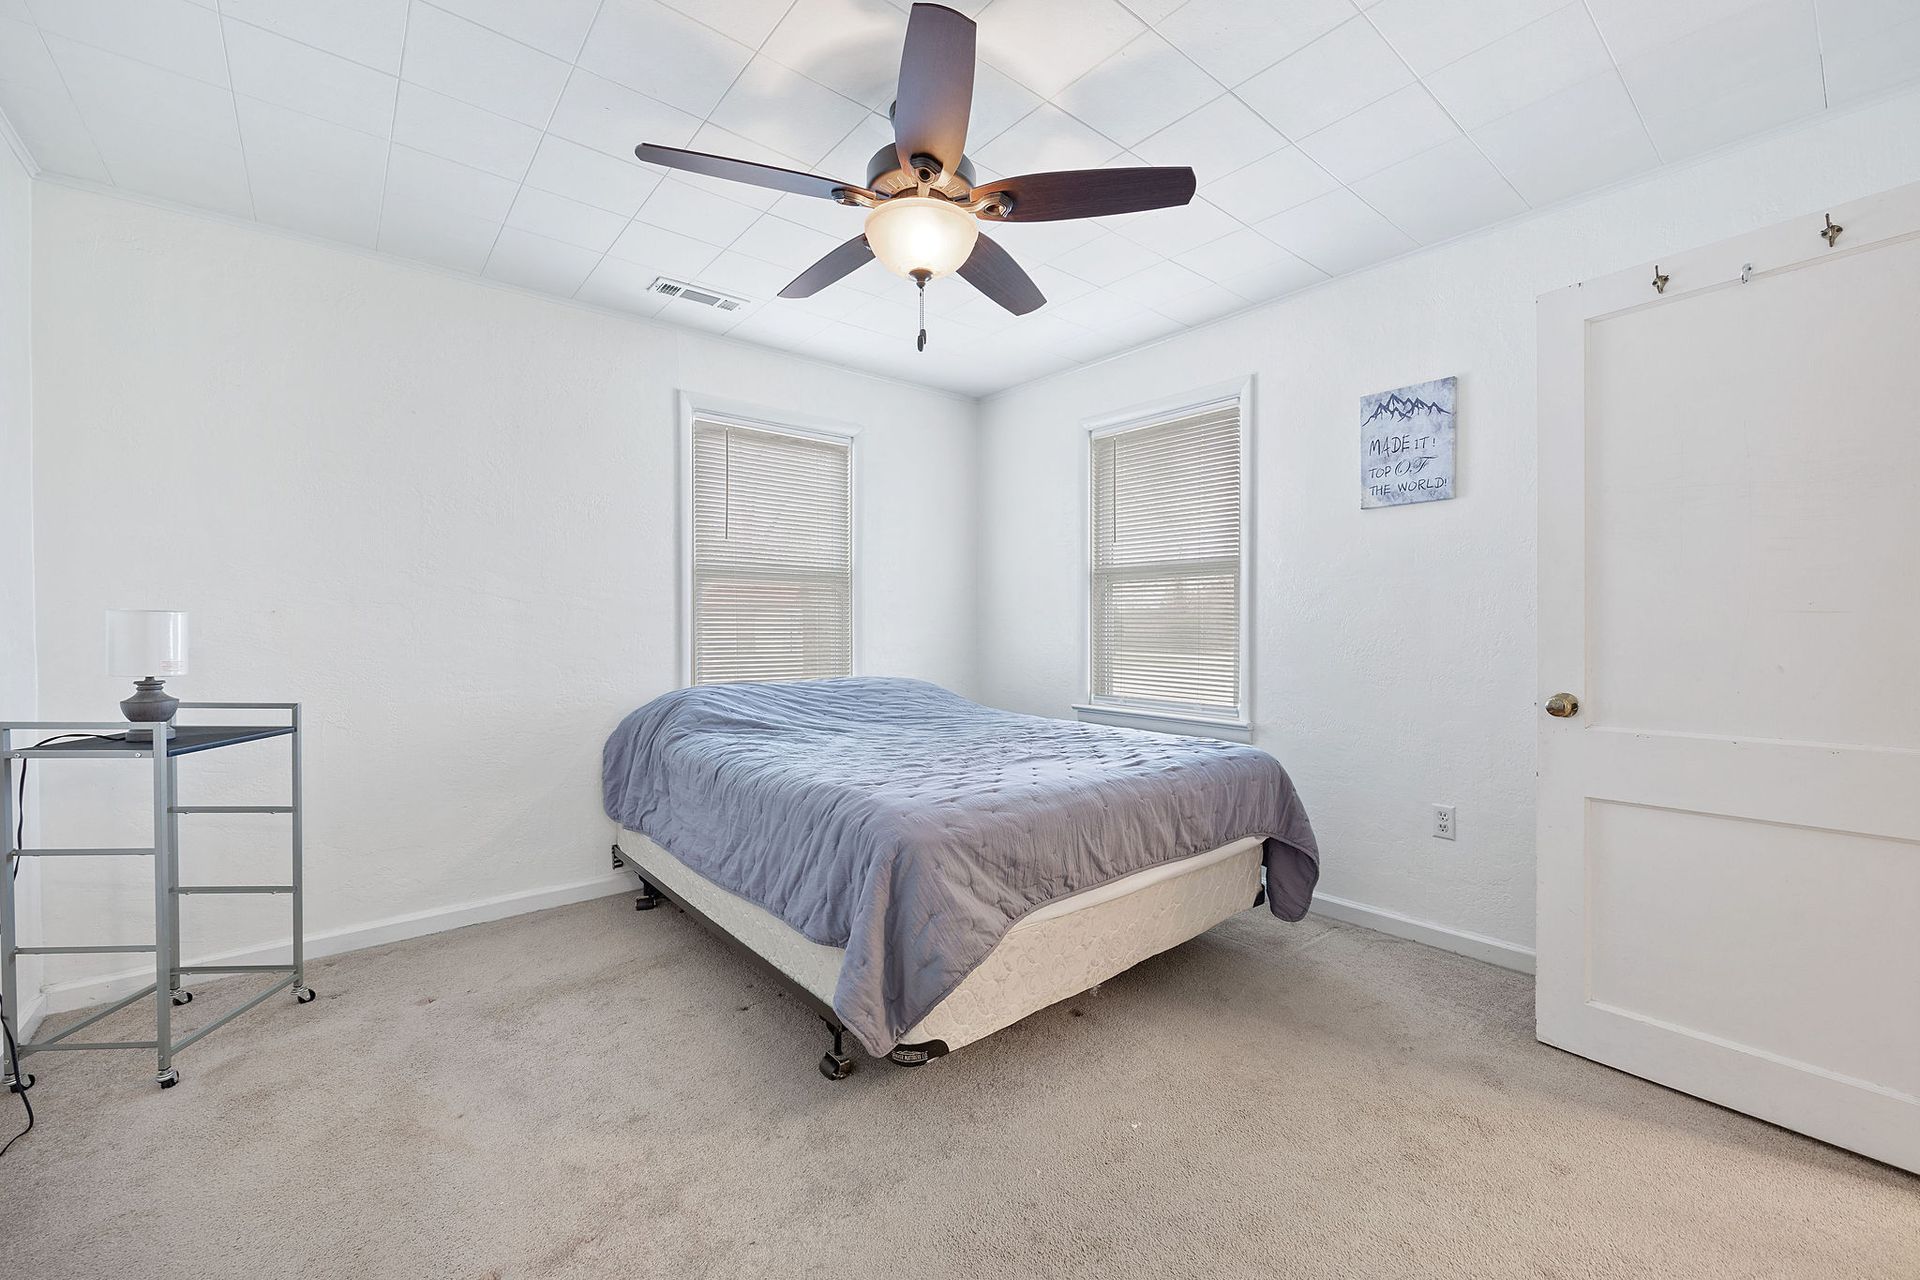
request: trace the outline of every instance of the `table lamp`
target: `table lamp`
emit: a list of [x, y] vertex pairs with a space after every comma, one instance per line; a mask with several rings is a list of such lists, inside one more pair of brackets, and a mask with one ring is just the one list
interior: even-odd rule
[[[164, 723], [173, 719], [179, 700], [164, 693], [164, 676], [184, 675], [187, 671], [187, 612], [173, 611], [108, 609], [105, 614], [108, 675], [136, 677], [135, 694], [119, 704], [125, 719], [136, 724]], [[129, 739], [150, 738], [151, 729], [129, 732]]]

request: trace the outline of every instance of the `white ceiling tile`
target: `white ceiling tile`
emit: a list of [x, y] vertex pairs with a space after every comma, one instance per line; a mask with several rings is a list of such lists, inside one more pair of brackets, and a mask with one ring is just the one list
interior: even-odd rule
[[307, 0], [220, 0], [220, 9], [226, 16], [272, 30], [276, 33], [395, 76], [400, 74], [408, 15], [408, 0], [327, 0], [326, 4]]
[[767, 210], [771, 214], [842, 241], [859, 232], [863, 225], [863, 211], [837, 204], [833, 201], [789, 193], [779, 196]]
[[1587, 5], [1605, 38], [1616, 61], [1622, 64], [1738, 12], [1751, 4], [1753, 0], [1586, 0]]
[[1246, 298], [1264, 298], [1278, 296], [1326, 279], [1327, 274], [1251, 229], [1242, 229], [1179, 256], [1179, 263]]
[[1026, 265], [1049, 262], [1107, 233], [1098, 220], [1085, 219], [1029, 223], [1002, 224], [992, 228], [990, 236]]
[[1470, 136], [1531, 205], [1538, 206], [1610, 184], [1657, 165], [1659, 157], [1617, 73], [1609, 72], [1478, 129]]
[[393, 132], [395, 142], [519, 182], [527, 172], [542, 136], [539, 130], [409, 83], [402, 83]]
[[116, 185], [163, 199], [246, 218], [253, 217], [243, 153], [237, 144], [127, 121], [117, 125], [113, 133], [96, 138], [103, 159]]
[[28, 7], [43, 31], [217, 86], [228, 86], [227, 67], [218, 15], [210, 9], [182, 0], [31, 0]]
[[722, 252], [700, 271], [699, 282], [722, 292], [751, 300], [764, 301], [775, 297], [804, 267], [792, 268], [760, 259], [733, 249]]
[[1815, 0], [1823, 46], [1829, 49], [1864, 40], [1884, 32], [1892, 32], [1920, 18], [1920, 11], [1911, 0]]
[[1236, 96], [1221, 96], [1134, 147], [1147, 162], [1158, 165], [1185, 165], [1194, 169], [1199, 183], [1204, 186], [1287, 146], [1284, 138]]
[[759, 50], [764, 55], [852, 99], [883, 112], [894, 98], [907, 15], [884, 0], [797, 0]]
[[438, 6], [482, 26], [569, 62], [577, 56], [598, 8], [599, 0], [539, 0], [536, 4], [522, 0], [435, 0]]
[[1219, 84], [1155, 32], [1147, 31], [1061, 92], [1055, 101], [1067, 111], [1123, 146], [1132, 146], [1224, 94]]
[[673, 274], [648, 265], [610, 257], [602, 260], [575, 294], [578, 300], [646, 316], [654, 315], [665, 305], [667, 298], [650, 291], [651, 282], [662, 274]]
[[1416, 73], [1423, 77], [1543, 17], [1565, 4], [1566, 0], [1382, 0], [1365, 8], [1367, 17]]
[[828, 234], [766, 214], [733, 241], [729, 249], [779, 266], [787, 271], [789, 279], [858, 233], [857, 226], [847, 234], [837, 236]]
[[1173, 261], [1164, 260], [1126, 276], [1109, 286], [1110, 291], [1149, 308], [1157, 308], [1159, 303], [1204, 289], [1212, 283], [1207, 278]]
[[109, 146], [108, 138], [125, 131], [154, 129], [183, 133], [224, 146], [237, 147], [239, 142], [231, 90], [48, 34], [45, 41], [82, 116], [103, 151]]
[[1673, 162], [1773, 129], [1821, 111], [1826, 104], [1826, 87], [1820, 61], [1802, 63], [1779, 75], [1742, 86], [1710, 102], [1695, 104], [1670, 116], [1642, 113], [1646, 128], [1663, 160]]
[[501, 228], [483, 272], [490, 278], [562, 297], [572, 297], [599, 262], [602, 255], [511, 226]]
[[1112, 232], [1103, 232], [1085, 244], [1053, 259], [1052, 265], [1097, 286], [1110, 285], [1161, 260], [1158, 255]]
[[0, 18], [26, 24], [33, 24], [34, 20], [25, 0], [0, 0]]
[[640, 221], [721, 247], [728, 245], [756, 220], [760, 213], [752, 207], [735, 203], [675, 179], [669, 179], [660, 185], [642, 206], [637, 216]]
[[1670, 119], [1759, 83], [1780, 80], [1805, 67], [1818, 67], [1821, 43], [1811, 0], [1766, 0], [1652, 51], [1620, 63], [1620, 73], [1635, 104], [1644, 117]]
[[413, 5], [407, 31], [402, 79], [529, 125], [545, 127], [568, 78], [568, 64], [424, 2]]
[[1473, 129], [1611, 69], [1612, 61], [1582, 2], [1559, 9], [1428, 76], [1426, 84], [1463, 129]]
[[1435, 243], [1523, 212], [1528, 206], [1469, 139], [1461, 137], [1357, 182], [1353, 189], [1367, 203], [1420, 243]]
[[112, 180], [76, 107], [63, 89], [56, 94], [20, 88], [15, 83], [0, 81], [0, 109], [17, 131], [40, 167], [48, 172], [103, 183]]
[[761, 309], [735, 327], [730, 336], [776, 348], [790, 348], [815, 334], [830, 321], [813, 314], [795, 311], [787, 306], [769, 306]]
[[1116, 233], [1163, 255], [1171, 257], [1238, 229], [1242, 223], [1204, 199], [1196, 198], [1188, 204], [1110, 219], [1109, 224]]
[[530, 186], [630, 217], [661, 182], [659, 171], [640, 164], [637, 160], [617, 158], [550, 135], [543, 138], [524, 181]]
[[580, 67], [704, 118], [752, 58], [752, 49], [653, 0], [606, 0], [578, 61]]
[[623, 159], [633, 159], [636, 145], [645, 142], [674, 147], [687, 147], [700, 127], [699, 118], [584, 70], [574, 71], [547, 126], [549, 133]]
[[629, 219], [619, 214], [529, 186], [521, 186], [507, 220], [507, 225], [597, 253], [605, 253], [629, 224]]
[[388, 163], [385, 205], [390, 210], [399, 207], [417, 210], [455, 212], [498, 226], [504, 220], [512, 205], [518, 187], [514, 181], [397, 143], [391, 149]]
[[788, 10], [792, 0], [666, 0], [675, 8], [751, 47], [758, 47], [765, 41]]
[[1063, 321], [1096, 331], [1137, 322], [1149, 309], [1106, 288], [1097, 288], [1048, 308], [1045, 313], [1054, 321]]
[[1145, 29], [1141, 21], [1115, 0], [997, 0], [983, 18], [977, 34], [978, 54], [1043, 97], [1051, 98], [1088, 71], [1125, 46]]
[[1159, 23], [1183, 5], [1187, 0], [1122, 0], [1123, 4], [1141, 20], [1151, 25]]
[[1241, 85], [1237, 95], [1281, 132], [1296, 141], [1363, 108], [1413, 81], [1413, 73], [1364, 18], [1357, 16]]
[[0, 17], [0, 83], [25, 91], [48, 94], [66, 94], [65, 86], [36, 26]]
[[822, 160], [870, 111], [862, 105], [763, 56], [757, 56], [744, 70], [709, 117], [709, 122], [810, 165]]
[[377, 242], [388, 148], [387, 140], [243, 95], [236, 102], [255, 214], [262, 222], [372, 248]]
[[1340, 190], [1260, 222], [1255, 229], [1299, 258], [1331, 275], [1356, 270], [1416, 247], [1413, 241], [1350, 191]]
[[1339, 182], [1298, 148], [1287, 147], [1203, 187], [1201, 195], [1241, 221], [1250, 224], [1323, 195], [1339, 186]]
[[500, 223], [455, 210], [395, 203], [390, 197], [384, 206], [377, 246], [381, 251], [477, 275], [483, 269], [501, 229]]
[[1350, 183], [1460, 135], [1459, 129], [1421, 84], [1411, 85], [1301, 140], [1299, 149], [1343, 182]]
[[1914, 81], [1920, 73], [1920, 11], [1909, 20], [1824, 45], [1823, 64], [1828, 100], [1835, 106], [1858, 101]]
[[391, 132], [398, 81], [392, 76], [246, 23], [228, 21], [224, 25], [235, 92], [268, 102], [342, 126], [385, 137]]
[[1122, 149], [1118, 144], [1051, 104], [1044, 104], [977, 152], [980, 160], [999, 172], [1013, 175], [1097, 167], [1111, 161]]
[[1228, 87], [1237, 85], [1354, 17], [1356, 10], [1350, 0], [1287, 0], [1283, 3], [1247, 3], [1243, 0], [1191, 0], [1157, 25], [1162, 34]]
[[[1043, 101], [1038, 95], [991, 65], [981, 63], [976, 68], [973, 103], [968, 135], [968, 152], [974, 152], [1029, 115]], [[887, 136], [891, 137], [890, 123]]]
[[1156, 304], [1154, 309], [1185, 326], [1201, 325], [1245, 309], [1249, 300], [1222, 286], [1207, 281], [1201, 288], [1185, 294], [1163, 299]]

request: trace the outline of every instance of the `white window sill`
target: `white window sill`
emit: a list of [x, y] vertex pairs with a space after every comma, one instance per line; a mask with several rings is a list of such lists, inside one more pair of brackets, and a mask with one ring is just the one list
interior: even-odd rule
[[1218, 738], [1238, 742], [1251, 742], [1253, 735], [1251, 721], [1149, 709], [1096, 704], [1074, 704], [1073, 709], [1082, 720], [1174, 733]]

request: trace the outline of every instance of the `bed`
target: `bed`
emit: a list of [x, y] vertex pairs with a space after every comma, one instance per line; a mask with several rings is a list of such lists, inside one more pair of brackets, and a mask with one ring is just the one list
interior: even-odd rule
[[820, 1067], [832, 1079], [851, 1071], [848, 1033], [873, 1055], [916, 1066], [993, 1033], [1030, 1013], [1085, 990], [1263, 900], [1281, 920], [1304, 916], [1318, 872], [1317, 845], [1292, 782], [1272, 756], [1245, 745], [1027, 716], [986, 708], [922, 680], [862, 677], [777, 684], [730, 684], [674, 691], [630, 714], [609, 738], [602, 758], [605, 808], [618, 827], [617, 852], [639, 875], [643, 910], [670, 901], [744, 950], [788, 984], [820, 1014], [834, 1040]]

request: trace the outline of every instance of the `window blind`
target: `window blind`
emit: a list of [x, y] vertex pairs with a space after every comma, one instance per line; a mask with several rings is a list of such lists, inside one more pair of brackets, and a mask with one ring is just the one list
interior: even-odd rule
[[849, 675], [852, 658], [851, 444], [696, 418], [693, 429], [691, 598], [692, 682], [698, 684], [743, 681], [781, 681]]
[[1238, 718], [1242, 714], [1241, 627], [1242, 486], [1239, 402], [1237, 398], [1184, 411], [1176, 416], [1093, 437], [1091, 442], [1090, 691], [1093, 701]]

